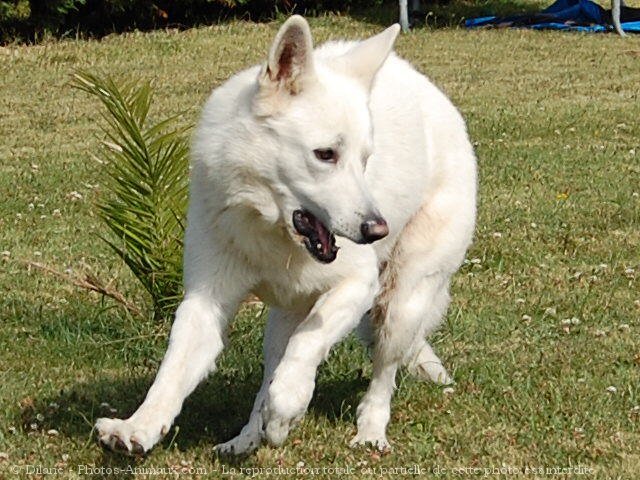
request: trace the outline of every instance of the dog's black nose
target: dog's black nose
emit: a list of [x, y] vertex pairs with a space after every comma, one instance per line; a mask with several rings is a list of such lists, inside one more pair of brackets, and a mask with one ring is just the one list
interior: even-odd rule
[[388, 226], [385, 220], [381, 217], [375, 217], [364, 221], [361, 225], [361, 232], [363, 239], [363, 243], [372, 243], [383, 238], [387, 236], [389, 232]]

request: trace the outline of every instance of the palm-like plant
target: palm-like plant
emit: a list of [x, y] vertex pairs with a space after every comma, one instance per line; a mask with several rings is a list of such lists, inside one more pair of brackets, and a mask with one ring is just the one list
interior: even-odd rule
[[103, 183], [108, 195], [98, 200], [97, 209], [99, 216], [112, 234], [101, 237], [123, 260], [151, 296], [155, 317], [163, 317], [175, 307], [181, 295], [183, 220], [187, 204], [188, 166], [188, 132], [191, 126], [179, 126], [179, 114], [154, 124], [149, 121], [148, 116], [152, 100], [152, 89], [149, 83], [130, 82], [118, 85], [110, 78], [102, 78], [86, 72], [77, 72], [73, 77], [73, 86], [97, 97], [106, 109], [102, 116], [106, 122], [103, 131], [106, 136], [98, 158], [105, 166], [106, 179]]

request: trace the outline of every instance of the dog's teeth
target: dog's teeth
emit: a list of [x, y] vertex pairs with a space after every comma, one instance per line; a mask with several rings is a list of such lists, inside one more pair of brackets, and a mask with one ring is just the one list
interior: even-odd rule
[[320, 250], [322, 249], [322, 245], [321, 243], [317, 243], [316, 248], [318, 249], [316, 250]]

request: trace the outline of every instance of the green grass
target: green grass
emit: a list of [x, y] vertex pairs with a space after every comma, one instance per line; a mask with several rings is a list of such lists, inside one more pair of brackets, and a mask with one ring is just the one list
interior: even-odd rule
[[[247, 468], [352, 466], [357, 477], [376, 478], [383, 468], [417, 465], [446, 472], [439, 478], [462, 478], [451, 470], [458, 467], [589, 467], [592, 474], [574, 478], [636, 478], [640, 468], [640, 389], [640, 90], [638, 84], [640, 38], [520, 31], [417, 30], [400, 38], [396, 49], [445, 90], [465, 114], [480, 162], [480, 199], [477, 235], [466, 264], [454, 279], [449, 317], [432, 342], [457, 381], [453, 395], [403, 374], [399, 377], [389, 434], [395, 450], [382, 457], [370, 451], [348, 449], [357, 403], [366, 388], [370, 367], [364, 351], [352, 338], [337, 347], [321, 369], [311, 410], [281, 449], [262, 447], [255, 455], [235, 463], [214, 459], [211, 446], [236, 434], [248, 416], [261, 376], [260, 347], [264, 313], [259, 307], [245, 307], [231, 327], [231, 341], [217, 372], [190, 397], [170, 434], [147, 458], [135, 461], [103, 452], [91, 437], [94, 419], [109, 413], [105, 401], [122, 416], [131, 413], [143, 398], [163, 355], [169, 325], [134, 319], [116, 304], [26, 267], [20, 260], [38, 261], [60, 269], [91, 269], [141, 305], [145, 294], [96, 234], [102, 230], [91, 205], [101, 193], [102, 169], [91, 157], [98, 145], [98, 104], [86, 95], [67, 86], [72, 70], [79, 68], [153, 81], [157, 91], [153, 116], [162, 118], [187, 110], [185, 121], [194, 121], [208, 93], [237, 70], [262, 60], [278, 25], [231, 22], [225, 25], [191, 30], [113, 35], [98, 41], [65, 41], [0, 49], [0, 193], [0, 251], [11, 252], [0, 261], [0, 453], [0, 477], [12, 478], [17, 465], [25, 478], [27, 465], [60, 466], [77, 477], [77, 464], [99, 467], [165, 467], [186, 464], [217, 474]], [[379, 24], [330, 15], [310, 20], [316, 40], [363, 37], [379, 31]], [[579, 324], [563, 325], [562, 319], [579, 318]], [[376, 474], [360, 474], [362, 468], [375, 468]], [[526, 478], [545, 478], [550, 475], [529, 474]]]

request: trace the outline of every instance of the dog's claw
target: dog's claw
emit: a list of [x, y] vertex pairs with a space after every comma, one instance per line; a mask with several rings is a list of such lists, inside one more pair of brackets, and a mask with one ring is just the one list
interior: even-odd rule
[[145, 452], [144, 447], [140, 443], [133, 439], [130, 439], [130, 446], [122, 439], [116, 435], [112, 435], [106, 438], [99, 438], [99, 442], [102, 447], [106, 449], [114, 452], [131, 456], [142, 456]]
[[140, 456], [145, 454], [144, 448], [141, 444], [136, 441], [132, 439], [131, 441], [132, 449], [131, 447], [131, 452], [135, 455], [136, 455]]
[[263, 423], [257, 419], [252, 420], [242, 430], [236, 437], [226, 442], [218, 444], [214, 447], [214, 453], [219, 456], [238, 457], [243, 457], [253, 452], [260, 446], [262, 438], [264, 438]]
[[225, 443], [221, 443], [214, 446], [214, 452], [219, 455], [233, 455], [235, 450], [235, 446], [231, 442], [227, 442]]
[[214, 447], [214, 454], [220, 457], [228, 457], [239, 458], [247, 456], [257, 449], [260, 443], [259, 441], [250, 441], [248, 442], [235, 444], [234, 442], [241, 442], [237, 438], [228, 442], [219, 444]]
[[[99, 443], [105, 449], [121, 454], [132, 456], [141, 456], [146, 454], [156, 442], [150, 442], [148, 439], [148, 433], [123, 420], [100, 418], [96, 424], [96, 431]], [[158, 441], [160, 437], [158, 434]]]
[[351, 448], [355, 448], [371, 446], [372, 447], [380, 452], [387, 452], [391, 451], [391, 446], [388, 441], [384, 436], [380, 438], [367, 438], [357, 435], [350, 441], [349, 445]]
[[121, 439], [117, 437], [115, 439], [114, 445], [114, 449], [120, 452], [129, 452], [129, 449], [122, 439]]

